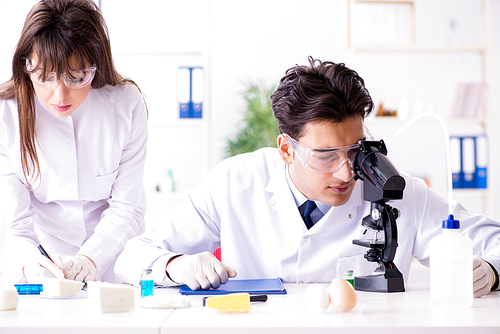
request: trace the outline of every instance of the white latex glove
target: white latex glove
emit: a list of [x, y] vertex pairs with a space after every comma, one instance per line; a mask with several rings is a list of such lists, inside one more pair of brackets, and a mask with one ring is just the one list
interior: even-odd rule
[[166, 267], [167, 273], [171, 280], [179, 284], [185, 284], [193, 290], [216, 288], [228, 281], [229, 277], [235, 277], [237, 274], [235, 270], [222, 264], [211, 252], [203, 252], [192, 255], [182, 255], [171, 260]]
[[41, 283], [43, 277], [47, 277], [64, 279], [64, 275], [62, 269], [62, 262], [60, 257], [56, 255], [52, 254], [48, 255], [53, 259], [54, 263], [49, 259], [41, 254], [36, 257], [29, 263], [24, 266], [24, 274], [29, 284], [30, 283]]
[[476, 298], [480, 297], [489, 293], [495, 282], [496, 278], [495, 272], [493, 270], [490, 265], [479, 256], [475, 255], [473, 257], [473, 285], [474, 297]]
[[63, 270], [65, 278], [77, 281], [84, 281], [86, 282], [95, 280], [96, 274], [96, 267], [93, 261], [87, 257], [78, 253], [76, 256], [68, 256], [63, 259]]

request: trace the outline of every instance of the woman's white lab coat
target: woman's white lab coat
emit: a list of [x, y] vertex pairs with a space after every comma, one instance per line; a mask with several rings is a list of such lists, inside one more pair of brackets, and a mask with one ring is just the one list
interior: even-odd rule
[[39, 254], [37, 247], [40, 243], [50, 253], [54, 253], [62, 257], [79, 253], [86, 255], [96, 263], [98, 279], [114, 281], [112, 270], [115, 258], [122, 250], [127, 240], [136, 235], [144, 224], [143, 219], [146, 208], [146, 201], [143, 183], [143, 175], [147, 137], [147, 114], [143, 99], [137, 88], [129, 84], [122, 86], [106, 86], [100, 89], [91, 89], [89, 95], [80, 108], [69, 117], [59, 118], [54, 115], [36, 98], [36, 145], [41, 174], [28, 189], [24, 180], [21, 162], [17, 105], [14, 101], [0, 101], [0, 187], [2, 209], [8, 243], [6, 256], [9, 267], [8, 273], [17, 280], [23, 280], [22, 268], [30, 258]]
[[[362, 200], [362, 182], [358, 180], [350, 199], [345, 205], [331, 208], [326, 215], [309, 230], [305, 227], [286, 180], [286, 168], [276, 149], [266, 148], [223, 161], [196, 187], [180, 205], [155, 222], [153, 230], [130, 240], [117, 261], [115, 271], [118, 280], [135, 284], [139, 281], [140, 269], [152, 266], [156, 284], [174, 285], [165, 274], [165, 265], [172, 256], [179, 253], [193, 254], [203, 251], [212, 251], [222, 245], [222, 262], [236, 270], [240, 279], [281, 277], [285, 282], [330, 282], [336, 277], [341, 277], [346, 270], [353, 268], [355, 275], [369, 275], [377, 265], [364, 259], [364, 255], [369, 248], [353, 245], [353, 239], [362, 239], [364, 230], [359, 221], [369, 213], [370, 203]], [[391, 202], [401, 211], [401, 216], [397, 219], [399, 242], [394, 262], [407, 280], [412, 259], [417, 258], [424, 264], [429, 265], [429, 240], [439, 232], [442, 220], [446, 219], [448, 214], [448, 203], [427, 187], [422, 180], [405, 176], [407, 183], [403, 200]], [[500, 225], [483, 216], [470, 214], [457, 204], [454, 209], [455, 217], [461, 221], [463, 230], [473, 238], [475, 253], [483, 256], [498, 268], [500, 264]]]

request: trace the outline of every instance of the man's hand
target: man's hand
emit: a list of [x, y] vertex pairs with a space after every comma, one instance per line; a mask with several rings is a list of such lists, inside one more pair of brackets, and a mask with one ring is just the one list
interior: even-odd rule
[[62, 262], [59, 256], [52, 254], [50, 255], [54, 262], [54, 263], [46, 257], [40, 254], [36, 257], [29, 263], [24, 266], [24, 274], [26, 278], [29, 283], [41, 283], [43, 277], [48, 277], [55, 278], [64, 279], [64, 275], [62, 269]]
[[475, 255], [473, 258], [473, 285], [474, 297], [477, 298], [487, 294], [491, 291], [491, 289], [495, 284], [497, 278], [495, 273], [491, 266], [479, 256]]
[[63, 270], [65, 278], [77, 281], [83, 281], [87, 282], [95, 280], [96, 275], [96, 267], [93, 261], [84, 255], [80, 254], [75, 255], [77, 256], [68, 256], [63, 259]]
[[203, 252], [192, 255], [184, 255], [171, 259], [167, 265], [166, 271], [171, 280], [180, 284], [186, 284], [193, 290], [215, 288], [217, 288], [228, 281], [229, 277], [235, 277], [237, 274], [235, 270], [222, 264], [212, 253], [207, 252]]

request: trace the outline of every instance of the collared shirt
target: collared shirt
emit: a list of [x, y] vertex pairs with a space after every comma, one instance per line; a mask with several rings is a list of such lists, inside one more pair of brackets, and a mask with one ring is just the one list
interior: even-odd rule
[[[301, 216], [305, 208], [306, 207], [302, 205], [309, 199], [297, 189], [291, 178], [289, 170], [288, 165], [285, 165], [286, 170], [285, 172], [288, 185], [291, 191]], [[316, 202], [317, 208], [311, 213], [311, 217], [313, 224], [316, 224], [330, 209], [332, 207], [317, 200], [313, 202]]]

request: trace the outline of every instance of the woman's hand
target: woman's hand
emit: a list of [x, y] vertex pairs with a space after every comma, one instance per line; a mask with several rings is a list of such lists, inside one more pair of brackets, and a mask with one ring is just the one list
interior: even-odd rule
[[76, 256], [68, 256], [63, 259], [63, 266], [62, 266], [65, 278], [77, 281], [84, 281], [86, 282], [95, 280], [96, 276], [96, 266], [92, 260], [86, 256], [81, 254], [77, 254]]
[[62, 270], [62, 261], [60, 257], [56, 255], [52, 254], [50, 256], [54, 262], [53, 262], [42, 254], [40, 254], [29, 263], [25, 265], [23, 271], [28, 283], [41, 283], [43, 277], [48, 277], [55, 278], [64, 279], [64, 274]]

